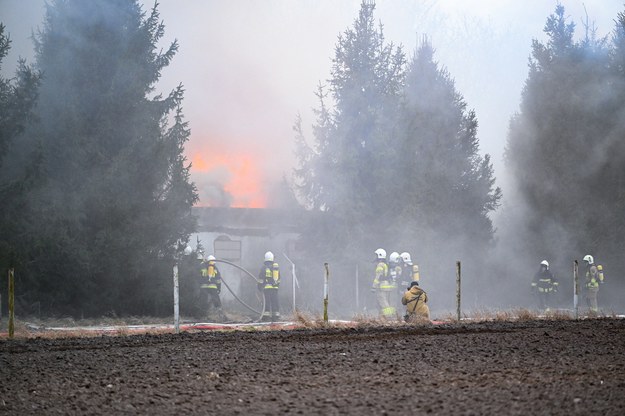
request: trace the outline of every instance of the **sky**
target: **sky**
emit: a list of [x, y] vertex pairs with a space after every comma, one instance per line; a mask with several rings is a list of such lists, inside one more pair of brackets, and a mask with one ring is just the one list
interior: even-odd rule
[[[242, 207], [261, 207], [271, 203], [271, 189], [295, 166], [293, 125], [297, 114], [301, 115], [307, 137], [311, 139], [310, 127], [314, 122], [313, 108], [318, 104], [313, 91], [329, 78], [332, 58], [338, 35], [351, 27], [358, 14], [361, 0], [160, 0], [159, 10], [166, 27], [162, 47], [176, 39], [181, 47], [170, 66], [164, 70], [156, 91], [167, 92], [182, 82], [185, 88], [184, 114], [192, 129], [185, 153], [192, 164], [192, 177], [200, 192], [200, 205], [229, 204]], [[409, 56], [425, 34], [436, 49], [435, 59], [448, 70], [469, 107], [475, 110], [479, 123], [480, 151], [491, 155], [499, 185], [506, 179], [503, 158], [509, 119], [518, 109], [522, 88], [526, 79], [532, 39], [544, 40], [543, 27], [548, 16], [554, 12], [557, 1], [547, 0], [377, 0], [375, 16], [384, 26], [386, 41], [402, 46]], [[13, 42], [11, 54], [3, 61], [2, 76], [12, 73], [19, 55], [33, 62], [31, 32], [41, 25], [44, 11], [42, 0], [0, 0], [0, 21], [5, 24]], [[610, 35], [617, 14], [625, 10], [625, 0], [560, 0], [570, 18], [577, 25], [576, 38], [582, 37], [586, 11], [600, 36]], [[153, 5], [152, 1], [144, 1], [146, 11]]]

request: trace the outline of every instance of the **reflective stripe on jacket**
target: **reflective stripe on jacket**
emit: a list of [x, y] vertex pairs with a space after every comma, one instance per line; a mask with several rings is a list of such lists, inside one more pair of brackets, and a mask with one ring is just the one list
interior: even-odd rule
[[277, 262], [265, 262], [264, 265], [259, 274], [260, 286], [264, 289], [278, 289], [280, 284], [280, 279], [279, 266]]
[[585, 277], [586, 277], [586, 287], [589, 288], [598, 288], [600, 279], [599, 278], [599, 274], [596, 266], [593, 264], [587, 269]]
[[389, 274], [389, 270], [388, 266], [385, 261], [380, 261], [376, 266], [375, 273], [375, 277], [373, 283], [373, 288], [378, 289], [383, 289], [382, 285], [385, 287], [384, 291], [393, 287], [389, 285], [388, 278]]
[[206, 263], [204, 261], [201, 266], [201, 271], [202, 281], [199, 288], [206, 289], [214, 289], [221, 290], [221, 277], [220, 272], [216, 266], [214, 261], [210, 261]]

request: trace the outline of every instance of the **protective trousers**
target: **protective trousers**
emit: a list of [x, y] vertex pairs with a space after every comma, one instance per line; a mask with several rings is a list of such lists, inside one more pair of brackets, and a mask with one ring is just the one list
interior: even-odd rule
[[220, 310], [222, 306], [219, 295], [218, 290], [213, 288], [208, 288], [210, 289], [205, 289], [207, 292], [208, 305], [208, 309], [209, 313], [214, 309]]
[[536, 295], [538, 296], [538, 301], [540, 309], [545, 309], [549, 308], [550, 302], [551, 293], [549, 292], [540, 292]]
[[599, 289], [598, 287], [587, 287], [586, 290], [586, 298], [587, 304], [591, 311], [596, 312], [598, 312], [598, 306], [597, 297]]
[[391, 319], [395, 317], [396, 311], [395, 307], [391, 306], [391, 302], [390, 300], [391, 294], [391, 290], [384, 290], [378, 289], [376, 293], [376, 298], [379, 310], [382, 316], [387, 319]]
[[263, 291], [265, 299], [265, 308], [262, 319], [263, 321], [272, 322], [279, 320], [280, 316], [279, 308], [278, 291], [277, 289], [264, 289]]

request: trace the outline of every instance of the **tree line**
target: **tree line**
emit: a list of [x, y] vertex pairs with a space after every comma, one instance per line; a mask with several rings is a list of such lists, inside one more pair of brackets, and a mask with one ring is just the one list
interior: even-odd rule
[[[0, 80], [0, 264], [4, 272], [14, 266], [20, 291], [17, 304], [49, 314], [95, 315], [108, 314], [167, 314], [170, 308], [171, 266], [195, 229], [191, 208], [198, 198], [183, 151], [191, 132], [182, 112], [183, 85], [163, 96], [155, 92], [162, 70], [170, 64], [179, 46], [175, 41], [162, 51], [158, 45], [165, 31], [156, 6], [145, 13], [137, 0], [58, 0], [48, 4], [42, 28], [34, 35], [35, 63], [20, 62], [14, 78]], [[345, 275], [355, 262], [365, 267], [376, 247], [409, 252], [433, 275], [449, 273], [455, 259], [466, 259], [474, 270], [484, 270], [485, 259], [501, 244], [491, 218], [502, 202], [502, 189], [497, 185], [490, 156], [479, 153], [478, 117], [455, 86], [453, 76], [436, 59], [435, 46], [425, 37], [410, 54], [384, 38], [383, 25], [375, 21], [375, 2], [363, 1], [353, 25], [338, 36], [329, 80], [319, 83], [311, 138], [306, 136], [305, 121], [298, 117], [294, 125], [297, 166], [293, 172], [293, 190], [301, 208], [318, 213], [302, 224], [298, 263], [311, 270], [329, 260]], [[506, 173], [510, 178], [501, 224], [514, 238], [504, 242], [538, 264], [544, 256], [562, 260], [572, 252], [593, 253], [622, 274], [624, 218], [625, 163], [625, 14], [618, 14], [610, 37], [599, 38], [590, 24], [580, 40], [575, 40], [575, 25], [566, 19], [564, 8], [559, 4], [545, 23], [546, 42], [533, 41], [528, 75], [518, 113], [511, 118], [506, 150]], [[10, 49], [10, 39], [0, 24], [0, 65]], [[479, 288], [488, 273], [480, 271], [472, 280]], [[181, 266], [183, 273], [195, 273], [192, 260]], [[496, 275], [502, 282], [517, 277], [504, 271]]]
[[613, 35], [601, 39], [587, 19], [581, 41], [574, 40], [575, 24], [567, 19], [562, 4], [545, 21], [546, 43], [533, 40], [528, 75], [518, 113], [511, 118], [506, 149], [507, 201], [500, 218], [506, 239], [496, 234], [491, 217], [502, 201], [502, 190], [496, 183], [490, 156], [479, 153], [478, 118], [455, 87], [452, 75], [435, 60], [435, 49], [426, 37], [408, 58], [401, 47], [385, 41], [382, 24], [375, 24], [375, 3], [363, 0], [357, 20], [337, 40], [330, 79], [319, 84], [312, 137], [306, 137], [300, 116], [294, 124], [298, 165], [294, 171], [297, 197], [309, 208], [326, 214], [309, 223], [302, 244], [310, 251], [339, 264], [357, 261], [368, 271], [366, 261], [377, 247], [413, 253], [418, 262], [425, 265], [435, 284], [441, 274], [453, 276], [454, 259], [464, 259], [472, 271], [470, 291], [480, 291], [494, 283], [529, 282], [541, 259], [548, 258], [568, 272], [570, 260], [590, 253], [608, 263], [616, 280], [623, 274], [624, 228], [625, 161], [624, 122], [625, 14], [618, 14]]
[[[365, 271], [376, 247], [392, 251], [408, 251], [433, 274], [443, 272], [442, 263], [446, 262], [453, 268], [455, 258], [476, 256], [484, 253], [493, 242], [494, 228], [489, 214], [501, 203], [502, 191], [496, 185], [490, 156], [479, 154], [478, 125], [477, 116], [457, 90], [452, 77], [436, 60], [434, 46], [425, 37], [408, 58], [402, 47], [385, 41], [382, 23], [375, 23], [375, 2], [363, 1], [354, 25], [338, 36], [330, 79], [317, 88], [318, 103], [311, 139], [306, 138], [300, 117], [295, 122], [297, 166], [294, 172], [297, 197], [310, 209], [324, 212], [309, 223], [302, 243], [308, 253], [350, 267], [359, 262]], [[354, 274], [345, 269], [342, 274]]]

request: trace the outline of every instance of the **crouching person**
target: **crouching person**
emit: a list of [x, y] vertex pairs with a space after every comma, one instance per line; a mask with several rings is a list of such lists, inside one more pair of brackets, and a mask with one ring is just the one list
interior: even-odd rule
[[428, 300], [426, 292], [419, 287], [419, 283], [417, 281], [413, 281], [402, 297], [402, 304], [406, 306], [406, 313], [404, 317], [406, 322], [429, 322], [430, 318], [430, 312], [427, 303]]

